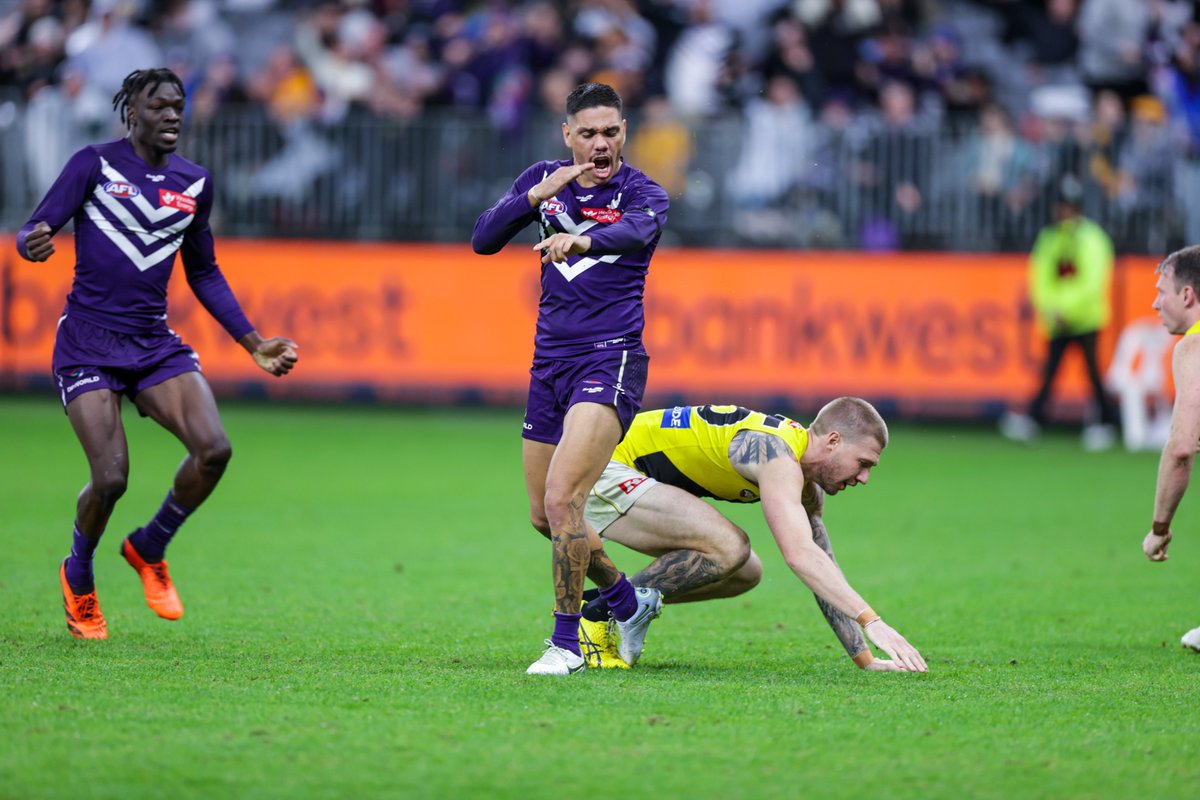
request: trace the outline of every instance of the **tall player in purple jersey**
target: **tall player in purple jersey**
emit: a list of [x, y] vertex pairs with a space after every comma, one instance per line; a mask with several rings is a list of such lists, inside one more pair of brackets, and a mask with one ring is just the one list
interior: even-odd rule
[[605, 553], [599, 536], [587, 526], [583, 514], [587, 496], [641, 405], [649, 360], [642, 343], [644, 278], [666, 221], [669, 201], [664, 189], [620, 158], [627, 133], [619, 95], [605, 84], [589, 83], [575, 88], [567, 98], [563, 137], [572, 159], [538, 162], [524, 171], [500, 200], [478, 218], [472, 237], [473, 249], [480, 254], [495, 254], [529, 223], [538, 222], [543, 239], [533, 248], [541, 253], [541, 293], [528, 400], [524, 421], [523, 464], [533, 526], [552, 540], [556, 602], [554, 631], [542, 656], [527, 670], [531, 674], [569, 675], [585, 668], [577, 636], [585, 574], [600, 587], [623, 638], [640, 641], [663, 603], [659, 591], [633, 587]]
[[91, 479], [78, 497], [71, 553], [59, 570], [68, 628], [76, 638], [107, 639], [107, 626], [98, 603], [92, 571], [93, 554], [116, 503], [126, 489], [130, 458], [120, 412], [121, 395], [128, 395], [139, 411], [174, 434], [188, 450], [163, 504], [150, 521], [121, 541], [121, 554], [140, 576], [148, 605], [162, 618], [178, 619], [184, 612], [164, 559], [165, 548], [184, 521], [212, 492], [231, 457], [231, 447], [195, 353], [166, 325], [167, 287], [177, 251], [181, 251], [187, 280], [198, 299], [266, 372], [282, 377], [296, 364], [295, 343], [285, 338], [263, 339], [247, 320], [215, 261], [213, 238], [208, 222], [213, 202], [212, 178], [203, 168], [175, 154], [185, 104], [184, 86], [170, 69], [154, 69], [131, 72], [113, 101], [129, 131], [128, 137], [77, 151], [17, 237], [17, 250], [27, 261], [42, 262], [55, 253], [52, 238], [68, 220], [75, 219], [76, 274], [57, 333], [52, 366], [67, 415], [88, 460]]

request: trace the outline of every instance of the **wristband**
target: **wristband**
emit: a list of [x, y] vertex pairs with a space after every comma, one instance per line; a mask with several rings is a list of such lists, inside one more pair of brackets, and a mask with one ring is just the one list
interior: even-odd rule
[[1155, 521], [1152, 525], [1151, 531], [1155, 536], [1164, 537], [1170, 532], [1170, 523], [1162, 523]]
[[865, 627], [871, 623], [880, 619], [880, 616], [868, 606], [856, 617], [856, 621], [861, 627]]
[[854, 655], [852, 659], [858, 667], [864, 669], [875, 660], [873, 654], [869, 648]]

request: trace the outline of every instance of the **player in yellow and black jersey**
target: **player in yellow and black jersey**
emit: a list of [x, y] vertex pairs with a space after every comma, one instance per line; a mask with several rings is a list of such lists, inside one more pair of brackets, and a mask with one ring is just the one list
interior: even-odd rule
[[[585, 513], [589, 523], [604, 536], [657, 559], [630, 580], [636, 586], [659, 589], [669, 604], [736, 596], [753, 588], [761, 578], [762, 566], [745, 533], [700, 497], [736, 502], [761, 502], [765, 519], [789, 567], [812, 590], [831, 627], [858, 666], [875, 670], [925, 671], [927, 665], [917, 650], [882, 620], [850, 586], [836, 564], [822, 518], [825, 496], [867, 482], [889, 440], [887, 426], [874, 407], [859, 398], [842, 397], [824, 406], [808, 429], [791, 419], [734, 406], [700, 405], [648, 411], [638, 414], [589, 497]], [[619, 642], [620, 662], [611, 657], [602, 602], [589, 596], [580, 633], [594, 666], [631, 666], [640, 656], [645, 639]], [[862, 633], [889, 657], [876, 660]]]

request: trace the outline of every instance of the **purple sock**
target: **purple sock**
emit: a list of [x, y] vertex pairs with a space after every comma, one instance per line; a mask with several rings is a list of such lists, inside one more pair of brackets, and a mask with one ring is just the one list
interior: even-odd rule
[[623, 572], [619, 579], [608, 587], [600, 589], [600, 594], [608, 605], [615, 619], [623, 622], [633, 616], [637, 609], [637, 601], [634, 588]]
[[560, 648], [568, 650], [578, 655], [582, 655], [578, 635], [578, 628], [581, 614], [564, 614], [554, 611], [555, 622], [554, 631], [551, 638], [552, 643]]
[[99, 542], [99, 538], [90, 538], [81, 533], [76, 522], [73, 528], [73, 544], [71, 554], [66, 560], [65, 573], [67, 581], [73, 590], [86, 594], [94, 590], [93, 561], [94, 552]]
[[173, 493], [169, 492], [157, 513], [147, 525], [131, 534], [129, 538], [135, 550], [145, 562], [154, 563], [163, 560], [166, 547], [192, 511], [184, 507], [174, 500]]

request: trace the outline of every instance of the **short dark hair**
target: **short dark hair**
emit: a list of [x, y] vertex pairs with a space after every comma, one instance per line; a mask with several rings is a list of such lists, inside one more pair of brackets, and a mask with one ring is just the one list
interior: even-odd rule
[[136, 70], [128, 74], [123, 81], [121, 88], [113, 97], [113, 109], [119, 112], [121, 121], [128, 127], [130, 123], [127, 114], [129, 102], [147, 87], [151, 87], [150, 95], [153, 95], [159, 85], [163, 83], [170, 83], [176, 85], [182, 97], [186, 97], [186, 92], [180, 78], [171, 70], [167, 68], [153, 68], [155, 69]]
[[580, 85], [571, 91], [566, 100], [566, 112], [568, 116], [572, 116], [585, 109], [596, 107], [611, 107], [617, 109], [619, 114], [622, 110], [622, 101], [617, 91], [605, 83], [589, 82]]
[[1180, 289], [1184, 286], [1191, 286], [1195, 292], [1200, 295], [1200, 245], [1194, 245], [1176, 251], [1167, 256], [1160, 264], [1157, 271], [1163, 273], [1169, 268], [1173, 268], [1173, 277], [1176, 290]]

